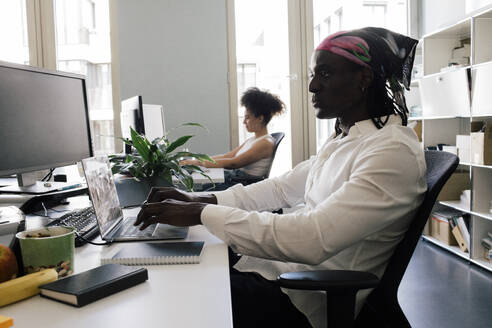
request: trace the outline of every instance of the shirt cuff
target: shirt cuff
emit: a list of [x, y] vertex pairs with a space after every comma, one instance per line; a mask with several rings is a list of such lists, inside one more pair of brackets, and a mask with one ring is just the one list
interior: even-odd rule
[[217, 192], [212, 193], [216, 196], [217, 200], [217, 204], [220, 205], [231, 207], [237, 207], [236, 204], [234, 195], [233, 191], [231, 189], [223, 191]]
[[214, 205], [206, 205], [202, 211], [200, 216], [202, 224], [213, 234], [220, 239], [225, 242], [226, 242], [225, 230], [226, 212], [230, 212], [230, 208], [224, 206]]

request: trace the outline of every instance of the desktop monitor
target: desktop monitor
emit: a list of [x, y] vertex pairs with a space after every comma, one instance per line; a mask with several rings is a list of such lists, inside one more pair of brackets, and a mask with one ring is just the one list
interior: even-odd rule
[[153, 139], [162, 137], [166, 133], [163, 106], [159, 105], [147, 104], [143, 104], [143, 112], [145, 132], [146, 137], [150, 140], [155, 140]]
[[[0, 62], [0, 129], [1, 133], [0, 144], [0, 176], [24, 173], [74, 164], [82, 159], [93, 155], [87, 102], [85, 76], [4, 62]], [[37, 182], [29, 186], [15, 185], [0, 188], [0, 192], [41, 193], [52, 191], [61, 186], [54, 187]]]
[[143, 113], [143, 109], [142, 96], [138, 95], [121, 101], [121, 113], [120, 115], [121, 121], [122, 137], [125, 138], [131, 139], [130, 130], [131, 126], [137, 133], [141, 134], [145, 134], [144, 118]]
[[[121, 124], [122, 138], [131, 139], [130, 128], [131, 127], [138, 133], [146, 136], [150, 140], [161, 137], [165, 134], [164, 111], [162, 105], [143, 104], [142, 96], [138, 95], [127, 99], [121, 102], [121, 112], [120, 116], [121, 120]], [[131, 147], [125, 144], [125, 153], [127, 154], [131, 153]]]

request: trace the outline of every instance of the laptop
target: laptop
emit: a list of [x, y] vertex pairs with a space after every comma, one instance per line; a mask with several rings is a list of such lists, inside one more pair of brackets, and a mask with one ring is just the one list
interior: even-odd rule
[[141, 231], [138, 226], [133, 225], [137, 216], [131, 216], [125, 217], [120, 205], [109, 161], [107, 156], [98, 156], [84, 159], [83, 158], [82, 163], [87, 184], [91, 198], [102, 239], [109, 242], [147, 241], [152, 240], [157, 240], [180, 239], [186, 238], [188, 231], [188, 227], [177, 227], [161, 223], [154, 224]]

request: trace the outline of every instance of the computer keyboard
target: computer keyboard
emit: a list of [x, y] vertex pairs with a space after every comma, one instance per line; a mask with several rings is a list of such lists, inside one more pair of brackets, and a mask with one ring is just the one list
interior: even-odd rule
[[[67, 226], [74, 227], [78, 233], [80, 235], [84, 238], [90, 240], [95, 238], [99, 234], [99, 230], [94, 211], [93, 207], [91, 206], [85, 208], [74, 210], [69, 212], [49, 223], [47, 226], [56, 226], [63, 225]], [[87, 242], [76, 235], [75, 240], [75, 248], [83, 245]]]

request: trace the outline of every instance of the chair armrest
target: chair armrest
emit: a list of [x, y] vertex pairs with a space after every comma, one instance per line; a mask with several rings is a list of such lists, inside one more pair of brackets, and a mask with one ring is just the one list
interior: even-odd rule
[[358, 271], [338, 270], [320, 270], [316, 271], [289, 272], [280, 275], [277, 279], [278, 286], [291, 289], [326, 291], [326, 297], [327, 321], [329, 327], [341, 328], [354, 327], [354, 319], [356, 296], [358, 290], [375, 287], [379, 283], [379, 279], [372, 273]]
[[344, 270], [320, 270], [318, 271], [312, 271], [290, 272], [282, 274], [277, 278], [277, 282], [280, 287], [292, 289], [311, 290], [337, 291], [338, 290], [358, 290], [376, 287], [379, 282], [377, 276], [371, 273], [367, 272]]

